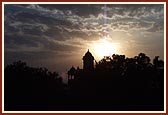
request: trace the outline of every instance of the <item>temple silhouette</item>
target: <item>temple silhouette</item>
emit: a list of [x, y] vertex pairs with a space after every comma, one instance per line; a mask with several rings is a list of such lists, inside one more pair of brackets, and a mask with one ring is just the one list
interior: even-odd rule
[[94, 70], [94, 58], [90, 52], [89, 53], [89, 48], [88, 50], [83, 57], [83, 70], [87, 71], [91, 71]]
[[80, 77], [81, 76], [82, 78], [82, 74], [86, 74], [85, 75], [87, 74], [87, 76], [91, 73], [93, 73], [94, 69], [94, 58], [90, 51], [89, 52], [89, 48], [88, 50], [85, 54], [82, 59], [83, 61], [83, 69], [79, 69], [79, 68], [78, 66], [76, 70], [74, 66], [73, 65], [67, 73], [68, 75], [68, 83], [69, 85], [73, 82], [74, 78], [75, 80], [77, 76]]
[[[89, 107], [97, 108], [95, 110], [101, 109], [102, 110], [162, 110], [164, 101], [163, 91], [164, 87], [163, 82], [164, 65], [163, 61], [158, 59], [160, 57], [156, 55], [153, 60], [153, 64], [150, 63], [150, 59], [147, 55], [143, 53], [139, 53], [139, 55], [132, 58], [127, 58], [123, 55], [114, 54], [111, 56], [104, 56], [104, 58], [98, 62], [94, 63], [95, 60], [89, 49], [84, 55], [82, 59], [83, 61], [83, 69], [77, 68], [72, 66], [68, 72], [68, 86], [70, 90], [68, 93], [68, 95], [71, 99], [70, 103], [74, 105], [80, 105], [79, 108], [85, 108], [90, 111]], [[97, 106], [94, 105], [97, 104]]]
[[164, 110], [164, 62], [161, 60], [159, 60], [159, 56], [155, 56], [153, 60], [153, 64], [150, 62], [151, 60], [145, 53], [140, 53], [136, 56], [132, 58], [128, 58], [124, 55], [113, 54], [112, 56], [106, 56], [98, 62], [95, 61], [94, 57], [89, 50], [84, 54], [82, 58], [83, 64], [83, 68], [76, 67], [72, 66], [67, 73], [68, 77], [68, 84], [63, 83], [61, 78], [57, 72], [51, 72], [46, 68], [41, 68], [29, 67], [25, 62], [19, 61], [9, 65], [5, 67], [4, 75], [5, 83], [5, 95], [4, 93], [5, 110], [9, 110], [13, 111], [18, 110], [34, 110], [38, 111], [41, 110], [72, 111], [160, 111]]

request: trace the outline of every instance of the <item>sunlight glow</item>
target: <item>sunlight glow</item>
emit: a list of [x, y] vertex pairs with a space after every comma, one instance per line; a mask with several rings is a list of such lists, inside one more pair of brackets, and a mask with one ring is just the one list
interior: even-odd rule
[[117, 43], [112, 43], [111, 39], [110, 39], [106, 37], [104, 37], [104, 38], [99, 40], [92, 44], [94, 45], [92, 46], [95, 54], [100, 58], [103, 58], [105, 56], [111, 56], [113, 54], [117, 53], [118, 45]]

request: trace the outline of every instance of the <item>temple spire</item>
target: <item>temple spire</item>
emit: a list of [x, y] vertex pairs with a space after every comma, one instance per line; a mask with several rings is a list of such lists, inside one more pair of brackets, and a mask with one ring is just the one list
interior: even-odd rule
[[89, 53], [89, 48], [88, 50], [85, 54], [82, 59], [83, 59], [83, 69], [89, 71], [95, 70], [94, 69], [94, 58], [90, 52]]

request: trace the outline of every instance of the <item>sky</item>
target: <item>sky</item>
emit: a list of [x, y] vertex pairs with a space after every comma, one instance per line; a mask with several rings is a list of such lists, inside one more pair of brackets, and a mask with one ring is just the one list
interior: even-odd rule
[[28, 65], [36, 67], [45, 67], [52, 71], [63, 72], [69, 70], [70, 67], [73, 66], [82, 68], [82, 58], [89, 48], [96, 61], [100, 61], [104, 56], [112, 55], [113, 53], [122, 55], [126, 55], [126, 57], [133, 57], [137, 55], [141, 52], [145, 53], [148, 56], [152, 59], [158, 55], [162, 60], [164, 57], [164, 4], [4, 4], [4, 61], [5, 65], [10, 64], [15, 61], [21, 60], [27, 62]]

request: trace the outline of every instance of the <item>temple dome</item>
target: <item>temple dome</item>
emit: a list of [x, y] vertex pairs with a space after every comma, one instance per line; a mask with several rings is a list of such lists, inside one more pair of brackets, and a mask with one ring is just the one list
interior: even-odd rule
[[88, 50], [83, 57], [83, 69], [89, 71], [90, 71], [94, 69], [94, 58], [90, 52], [89, 53], [89, 48]]
[[83, 60], [88, 59], [94, 60], [94, 58], [90, 52], [89, 53], [89, 48], [88, 50], [83, 57]]

